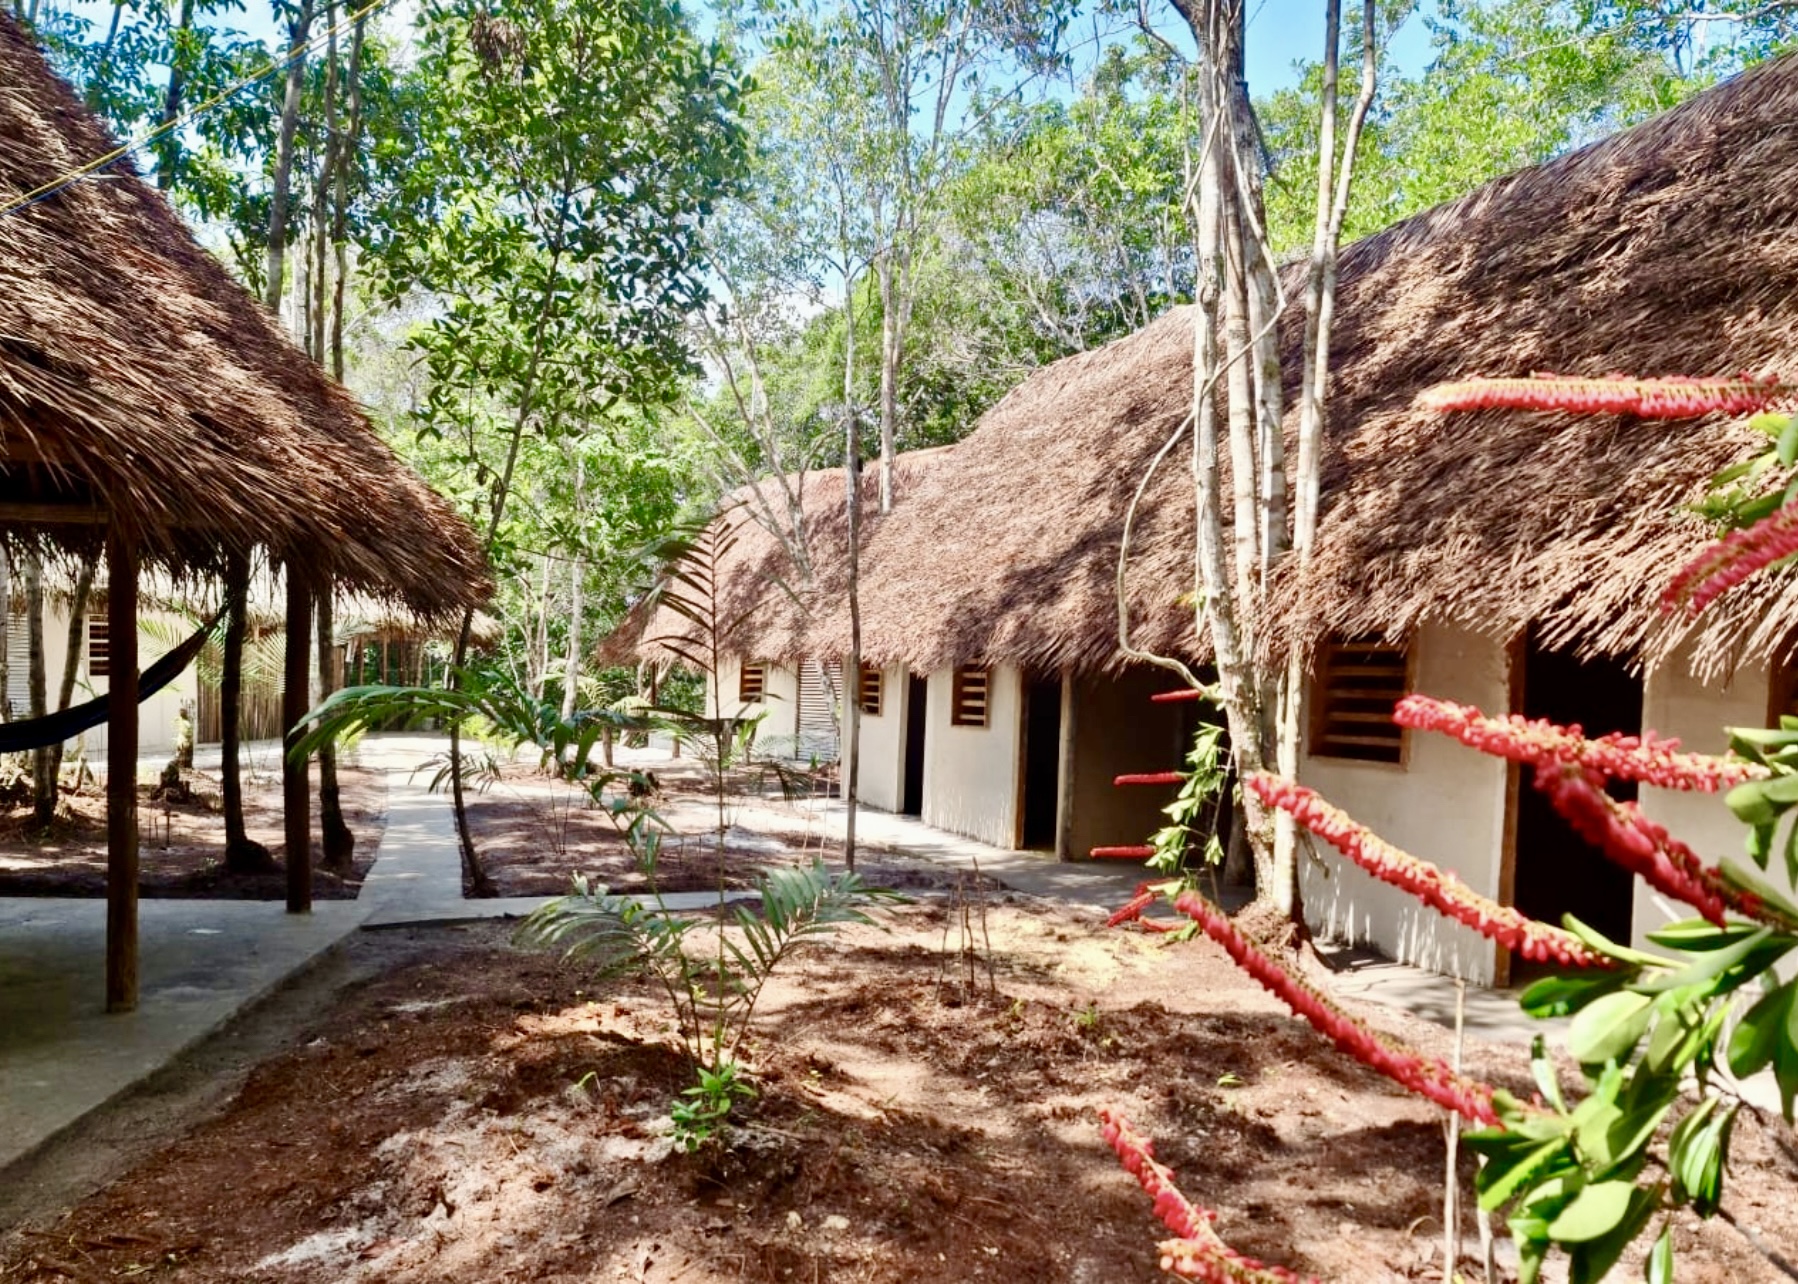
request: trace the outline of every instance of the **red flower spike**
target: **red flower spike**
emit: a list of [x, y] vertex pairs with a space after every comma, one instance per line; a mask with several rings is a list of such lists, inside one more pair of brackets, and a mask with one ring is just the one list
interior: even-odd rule
[[1376, 878], [1410, 893], [1431, 909], [1490, 938], [1522, 958], [1566, 967], [1609, 968], [1613, 963], [1558, 927], [1541, 924], [1476, 892], [1452, 874], [1390, 845], [1308, 788], [1264, 773], [1249, 777], [1246, 785], [1264, 804], [1287, 812], [1310, 832], [1330, 843], [1353, 863]]
[[1684, 606], [1690, 615], [1697, 615], [1718, 598], [1763, 569], [1798, 553], [1798, 499], [1750, 526], [1732, 532], [1709, 545], [1677, 573], [1662, 597], [1662, 609], [1671, 610]]
[[1394, 709], [1393, 721], [1408, 728], [1441, 732], [1489, 755], [1534, 766], [1569, 765], [1596, 772], [1608, 778], [1634, 781], [1668, 789], [1712, 793], [1767, 774], [1766, 769], [1744, 760], [1679, 751], [1679, 740], [1658, 738], [1652, 731], [1640, 737], [1613, 733], [1594, 740], [1583, 737], [1578, 727], [1564, 728], [1545, 720], [1530, 720], [1517, 715], [1492, 718], [1477, 708], [1418, 694], [1403, 696]]
[[1135, 1130], [1121, 1114], [1108, 1108], [1100, 1108], [1101, 1133], [1114, 1150], [1125, 1170], [1135, 1177], [1152, 1200], [1156, 1216], [1180, 1238], [1161, 1242], [1160, 1269], [1181, 1278], [1199, 1280], [1211, 1284], [1318, 1284], [1286, 1268], [1267, 1264], [1232, 1250], [1211, 1228], [1217, 1214], [1192, 1204], [1175, 1186], [1173, 1171], [1153, 1157], [1152, 1141]]
[[1199, 689], [1188, 688], [1156, 693], [1149, 697], [1151, 702], [1158, 703], [1170, 703], [1202, 700], [1207, 698], [1208, 693]]
[[1184, 777], [1179, 771], [1167, 771], [1165, 772], [1119, 774], [1114, 779], [1114, 786], [1143, 785], [1173, 785], [1182, 783]]
[[1127, 859], [1140, 860], [1152, 857], [1155, 853], [1155, 848], [1147, 845], [1135, 845], [1131, 846], [1105, 846], [1095, 847], [1090, 850], [1089, 856], [1094, 859]]
[[1473, 379], [1436, 385], [1418, 396], [1420, 408], [1442, 411], [1462, 411], [1495, 408], [1558, 411], [1588, 414], [1627, 414], [1645, 418], [1675, 419], [1694, 418], [1713, 413], [1740, 414], [1761, 410], [1776, 400], [1793, 395], [1795, 389], [1775, 379], [1744, 375], [1733, 378], [1634, 378], [1623, 376], [1590, 378], [1538, 375], [1528, 378]]
[[1497, 1125], [1499, 1120], [1493, 1105], [1494, 1088], [1457, 1073], [1444, 1063], [1390, 1044], [1338, 1008], [1316, 990], [1299, 980], [1243, 935], [1220, 908], [1192, 890], [1182, 891], [1175, 899], [1175, 908], [1194, 920], [1242, 969], [1342, 1050], [1407, 1089], [1480, 1125]]
[[1760, 898], [1730, 886], [1687, 845], [1671, 836], [1666, 829], [1645, 817], [1636, 804], [1614, 800], [1605, 792], [1603, 779], [1594, 772], [1562, 764], [1546, 764], [1537, 768], [1535, 783], [1573, 828], [1614, 862], [1640, 876], [1653, 888], [1696, 909], [1706, 919], [1722, 927], [1727, 911], [1792, 932], [1798, 925], [1764, 904]]
[[1131, 900], [1110, 915], [1107, 921], [1107, 927], [1117, 927], [1124, 923], [1141, 921], [1143, 912], [1158, 899], [1160, 893], [1151, 883], [1140, 883]]

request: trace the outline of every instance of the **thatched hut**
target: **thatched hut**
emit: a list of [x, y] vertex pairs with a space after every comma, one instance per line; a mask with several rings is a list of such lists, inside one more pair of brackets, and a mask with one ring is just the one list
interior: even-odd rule
[[[761, 752], [795, 759], [829, 761], [837, 756], [845, 692], [842, 659], [849, 647], [814, 649], [815, 612], [831, 610], [845, 598], [847, 582], [847, 485], [842, 467], [761, 480], [727, 495], [704, 539], [696, 540], [684, 566], [692, 581], [666, 588], [690, 601], [707, 627], [655, 596], [640, 603], [596, 649], [598, 663], [692, 664], [718, 645], [717, 671], [706, 673], [706, 709], [713, 716], [760, 716], [756, 741]], [[904, 715], [905, 692], [880, 697], [878, 672], [860, 683], [865, 741], [882, 738], [888, 719], [897, 726]], [[895, 494], [904, 504], [930, 474], [943, 471], [952, 448], [941, 447], [902, 453], [895, 469]], [[878, 513], [876, 480], [866, 473], [860, 480], [863, 540], [871, 542], [885, 519]], [[872, 778], [864, 766], [861, 776], [864, 794], [879, 806], [900, 807], [877, 767]], [[775, 533], [792, 531], [796, 506], [801, 536]], [[796, 548], [807, 564], [795, 564]]]
[[[1664, 616], [1657, 602], [1666, 578], [1708, 534], [1686, 508], [1749, 441], [1741, 426], [1495, 412], [1446, 420], [1415, 406], [1422, 388], [1478, 373], [1789, 373], [1798, 351], [1798, 211], [1777, 195], [1798, 158], [1798, 58], [1768, 63], [1652, 121], [1546, 165], [1519, 172], [1349, 247], [1343, 254], [1319, 558], [1306, 581], [1278, 584], [1266, 624], [1278, 647], [1301, 645], [1316, 659], [1304, 777], [1400, 844], [1453, 868], [1475, 886], [1550, 919], [1569, 911], [1623, 937], [1653, 925], [1661, 913], [1589, 852], [1498, 763], [1389, 726], [1382, 709], [1406, 688], [1607, 730], [1652, 728], [1720, 749], [1722, 724], [1758, 723], [1791, 700], [1783, 656], [1798, 625], [1798, 578], [1771, 578], [1691, 625]], [[1120, 669], [1114, 584], [1123, 518], [1134, 489], [1190, 404], [1191, 315], [1178, 309], [1127, 340], [1054, 365], [1021, 385], [957, 449], [955, 470], [931, 480], [870, 547], [863, 631], [870, 654], [935, 675], [968, 663], [1083, 682]], [[1202, 659], [1189, 600], [1192, 497], [1179, 453], [1146, 488], [1129, 566], [1129, 597], [1138, 645]], [[1326, 878], [1308, 866], [1307, 903], [1320, 928], [1374, 942], [1398, 956], [1487, 980], [1507, 971], [1491, 947], [1351, 872]], [[1655, 795], [1644, 806], [1719, 856], [1739, 847], [1739, 831], [1716, 801]], [[1289, 372], [1297, 369], [1297, 317], [1283, 334]], [[823, 648], [841, 637], [834, 617], [813, 638]]]
[[[1499, 412], [1445, 419], [1415, 406], [1422, 388], [1474, 374], [1791, 372], [1798, 350], [1798, 209], [1779, 194], [1798, 161], [1798, 58], [1769, 62], [1633, 130], [1488, 185], [1347, 248], [1342, 258], [1320, 554], [1309, 577], [1275, 584], [1264, 632], [1276, 648], [1304, 647], [1315, 667], [1303, 777], [1402, 846], [1450, 867], [1475, 887], [1550, 919], [1569, 910], [1618, 935], [1641, 934], [1661, 913], [1566, 832], [1501, 763], [1391, 726], [1383, 710], [1407, 688], [1605, 730], [1650, 728], [1720, 749], [1720, 725], [1758, 723], [1793, 699], [1785, 655], [1798, 628], [1798, 577], [1769, 578], [1689, 625], [1659, 611], [1662, 584], [1708, 533], [1687, 507], [1750, 440], [1739, 425]], [[869, 659], [930, 692], [925, 739], [966, 744], [922, 773], [949, 791], [923, 806], [925, 819], [1006, 845], [1026, 845], [1032, 796], [1056, 795], [1057, 850], [1079, 855], [1089, 842], [1141, 842], [1144, 831], [1093, 833], [1113, 770], [1146, 745], [1164, 768], [1176, 760], [1143, 697], [1160, 682], [1119, 650], [1116, 578], [1124, 517], [1146, 472], [1190, 408], [1192, 315], [1178, 308], [1130, 338], [1042, 369], [1007, 396], [871, 537], [864, 560], [863, 639]], [[1183, 444], [1143, 489], [1128, 566], [1126, 599], [1137, 646], [1202, 662], [1192, 603], [1192, 500]], [[1359, 875], [1306, 864], [1306, 901], [1317, 927], [1482, 981], [1505, 976], [1508, 962], [1490, 946]], [[1716, 800], [1649, 792], [1643, 806], [1715, 857], [1739, 848], [1739, 830]], [[841, 654], [847, 636], [842, 612], [821, 604], [797, 644], [814, 654]], [[985, 728], [954, 726], [970, 690], [981, 698]], [[1298, 316], [1282, 331], [1288, 372], [1297, 372]]]
[[[16, 22], [0, 14], [0, 535], [13, 550], [25, 544], [80, 555], [105, 546], [110, 637], [109, 804], [112, 846], [108, 1005], [119, 1009], [135, 1003], [136, 588], [140, 566], [159, 566], [178, 576], [211, 572], [260, 548], [284, 569], [290, 638], [307, 638], [311, 595], [333, 581], [391, 599], [425, 615], [447, 615], [483, 600], [489, 584], [470, 529], [379, 441], [349, 395], [330, 381], [196, 243], [163, 199], [121, 161], [76, 181], [70, 176], [115, 149], [105, 130], [54, 75]], [[289, 850], [290, 909], [309, 904], [306, 780], [301, 766], [288, 773]], [[304, 645], [289, 659], [290, 724], [304, 708]]]

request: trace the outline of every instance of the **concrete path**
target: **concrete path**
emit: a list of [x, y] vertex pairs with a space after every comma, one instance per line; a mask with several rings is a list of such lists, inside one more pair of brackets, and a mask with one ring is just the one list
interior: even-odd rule
[[[111, 1016], [103, 1012], [104, 902], [98, 899], [0, 898], [0, 1171], [77, 1119], [161, 1067], [360, 927], [459, 921], [527, 914], [541, 899], [465, 901], [448, 800], [427, 792], [428, 776], [413, 777], [416, 765], [442, 746], [437, 737], [379, 736], [363, 740], [358, 761], [389, 771], [388, 826], [360, 899], [318, 902], [309, 915], [288, 915], [279, 902], [149, 899], [140, 902], [140, 1002], [136, 1012]], [[265, 741], [246, 748], [257, 771], [279, 771], [277, 745]], [[198, 754], [200, 766], [217, 766], [217, 749]]]

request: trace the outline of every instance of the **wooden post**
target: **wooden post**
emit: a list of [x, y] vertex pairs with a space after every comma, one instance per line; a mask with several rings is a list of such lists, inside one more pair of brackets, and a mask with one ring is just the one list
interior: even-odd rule
[[1071, 670], [1062, 676], [1058, 756], [1057, 813], [1055, 840], [1055, 854], [1058, 861], [1071, 861], [1087, 855], [1073, 850], [1074, 792], [1078, 762], [1077, 746], [1078, 722], [1078, 680]]
[[115, 524], [107, 534], [108, 582], [107, 614], [111, 640], [108, 696], [107, 781], [107, 935], [104, 1003], [108, 1012], [129, 1012], [137, 1007], [139, 986], [137, 774], [138, 732], [137, 553], [130, 537]]
[[[310, 679], [311, 589], [291, 561], [286, 567], [286, 645], [282, 711], [286, 750], [304, 735], [303, 718], [309, 707]], [[291, 913], [310, 912], [312, 897], [310, 783], [308, 764], [304, 759], [296, 762], [284, 752], [282, 769], [286, 851], [287, 910]]]

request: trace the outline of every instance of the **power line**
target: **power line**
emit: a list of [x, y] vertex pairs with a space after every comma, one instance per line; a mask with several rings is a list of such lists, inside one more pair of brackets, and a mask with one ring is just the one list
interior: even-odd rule
[[100, 157], [0, 205], [0, 218], [14, 214], [52, 197], [73, 184], [99, 173], [125, 157], [214, 110], [248, 88], [289, 67], [297, 59], [327, 44], [331, 38], [389, 4], [393, 0], [370, 0], [364, 6], [341, 19], [333, 26], [291, 46], [285, 53], [242, 80], [204, 101], [172, 120], [163, 123]]

